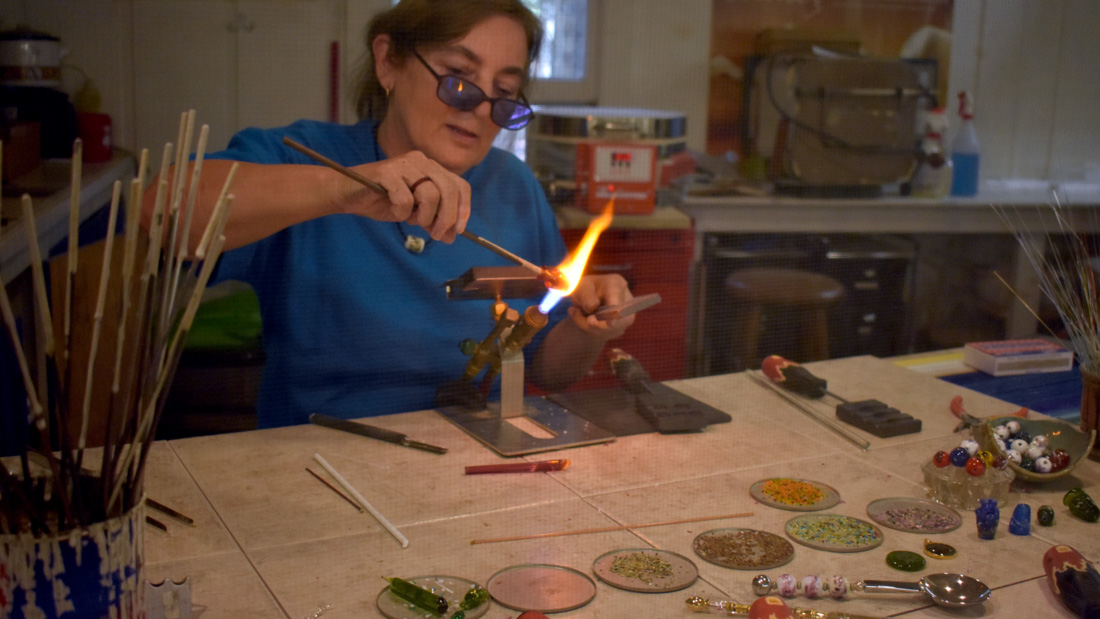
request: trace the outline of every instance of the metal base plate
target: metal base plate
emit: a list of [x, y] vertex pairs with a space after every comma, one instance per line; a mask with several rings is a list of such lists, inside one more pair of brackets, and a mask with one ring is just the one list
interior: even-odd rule
[[553, 435], [546, 438], [535, 436], [517, 427], [500, 416], [500, 402], [489, 403], [489, 407], [481, 411], [471, 411], [462, 407], [454, 406], [438, 409], [439, 413], [473, 437], [503, 456], [515, 456], [593, 444], [612, 442], [617, 437], [598, 426], [541, 397], [525, 397], [524, 402], [524, 417]]

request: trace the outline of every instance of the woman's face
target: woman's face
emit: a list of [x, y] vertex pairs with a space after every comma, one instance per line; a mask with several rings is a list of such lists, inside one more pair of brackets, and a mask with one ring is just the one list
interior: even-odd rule
[[[379, 129], [379, 141], [388, 156], [396, 156], [412, 150], [419, 150], [456, 174], [462, 174], [485, 158], [500, 129], [490, 118], [490, 102], [486, 100], [470, 111], [461, 111], [444, 104], [437, 95], [438, 80], [417, 58], [411, 57], [398, 65], [385, 55], [379, 54], [376, 46], [377, 70], [382, 85], [391, 90], [388, 111]], [[490, 97], [514, 98], [518, 96], [526, 69], [528, 48], [524, 30], [517, 21], [505, 16], [492, 16], [480, 22], [463, 38], [445, 45], [417, 50], [438, 75], [455, 75], [475, 83]]]

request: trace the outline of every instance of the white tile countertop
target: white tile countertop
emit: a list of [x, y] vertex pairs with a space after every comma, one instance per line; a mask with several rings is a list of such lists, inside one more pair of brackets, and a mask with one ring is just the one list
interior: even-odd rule
[[[1004, 413], [1005, 403], [870, 356], [806, 364], [816, 374], [828, 380], [831, 391], [856, 399], [877, 399], [923, 420], [922, 432], [883, 439], [852, 429], [871, 444], [865, 452], [742, 373], [678, 381], [670, 385], [731, 415], [733, 420], [692, 434], [626, 436], [609, 443], [526, 456], [522, 460], [569, 459], [572, 466], [561, 472], [466, 476], [464, 465], [507, 462], [432, 410], [371, 418], [368, 422], [450, 450], [441, 456], [313, 425], [157, 442], [147, 471], [147, 495], [196, 519], [194, 527], [170, 523], [167, 533], [149, 527], [146, 536], [146, 577], [151, 581], [189, 579], [193, 603], [204, 617], [305, 617], [324, 607], [324, 618], [380, 616], [375, 602], [388, 576], [450, 575], [484, 584], [495, 573], [510, 566], [543, 563], [569, 567], [592, 576], [594, 560], [609, 550], [658, 547], [690, 558], [701, 577], [686, 589], [665, 593], [635, 593], [596, 580], [596, 597], [585, 606], [553, 617], [689, 617], [684, 601], [692, 595], [751, 603], [753, 571], [728, 569], [705, 561], [693, 552], [693, 538], [707, 530], [729, 527], [758, 529], [784, 535], [784, 524], [799, 513], [758, 503], [748, 492], [754, 481], [774, 477], [793, 477], [826, 483], [839, 491], [840, 503], [827, 512], [867, 519], [867, 504], [882, 497], [924, 497], [922, 465], [938, 450], [956, 447], [962, 437], [952, 433], [958, 421], [948, 410], [951, 397], [964, 393], [968, 411], [979, 417]], [[994, 541], [979, 540], [973, 512], [962, 511], [963, 526], [934, 538], [958, 548], [958, 557], [949, 561], [930, 560], [922, 571], [911, 575], [886, 566], [885, 555], [894, 549], [920, 552], [924, 535], [883, 528], [884, 544], [863, 552], [829, 553], [796, 544], [793, 561], [763, 574], [843, 575], [850, 579], [914, 580], [935, 570], [973, 575], [993, 589], [992, 599], [980, 608], [952, 612], [931, 605], [921, 594], [854, 594], [847, 600], [793, 598], [789, 606], [876, 616], [953, 617], [1018, 617], [1021, 608], [1036, 608], [1037, 616], [1072, 617], [1056, 602], [1042, 574], [1042, 554], [1054, 544], [1071, 544], [1093, 562], [1100, 557], [1100, 526], [1071, 516], [1060, 500], [1070, 487], [1081, 486], [1094, 497], [1100, 493], [1100, 463], [1084, 460], [1069, 476], [1044, 485], [1015, 483], [1001, 512], [1001, 524]], [[317, 467], [312, 454], [320, 453], [410, 541], [405, 549], [369, 514], [362, 514], [304, 470]], [[747, 513], [751, 516], [546, 538], [472, 544], [476, 540]], [[1007, 525], [1016, 503], [1054, 506], [1055, 526], [1032, 525], [1030, 536], [1010, 535]], [[485, 617], [499, 619], [520, 614], [493, 602]]]

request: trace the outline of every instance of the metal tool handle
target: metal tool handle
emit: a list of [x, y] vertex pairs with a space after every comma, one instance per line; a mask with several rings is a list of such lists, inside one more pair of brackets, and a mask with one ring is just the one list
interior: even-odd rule
[[352, 421], [321, 414], [310, 414], [310, 422], [314, 424], [363, 436], [399, 444], [406, 440], [406, 435], [401, 433]]
[[920, 593], [923, 591], [919, 582], [890, 581], [882, 580], [863, 580], [864, 592], [871, 593]]

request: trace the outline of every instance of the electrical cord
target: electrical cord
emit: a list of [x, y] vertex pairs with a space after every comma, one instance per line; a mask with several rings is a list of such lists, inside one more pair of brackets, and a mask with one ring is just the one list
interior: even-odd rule
[[[766, 86], [766, 91], [769, 101], [782, 118], [788, 121], [792, 126], [818, 136], [824, 143], [857, 152], [880, 154], [911, 154], [919, 152], [919, 139], [916, 139], [913, 148], [907, 149], [875, 145], [859, 145], [800, 120], [783, 107], [776, 97], [773, 84], [774, 78], [775, 65], [778, 60], [785, 59], [788, 64], [805, 61], [805, 56], [790, 54], [771, 54], [764, 57]], [[929, 99], [933, 108], [936, 104], [936, 95], [923, 84], [919, 84], [921, 95]]]

